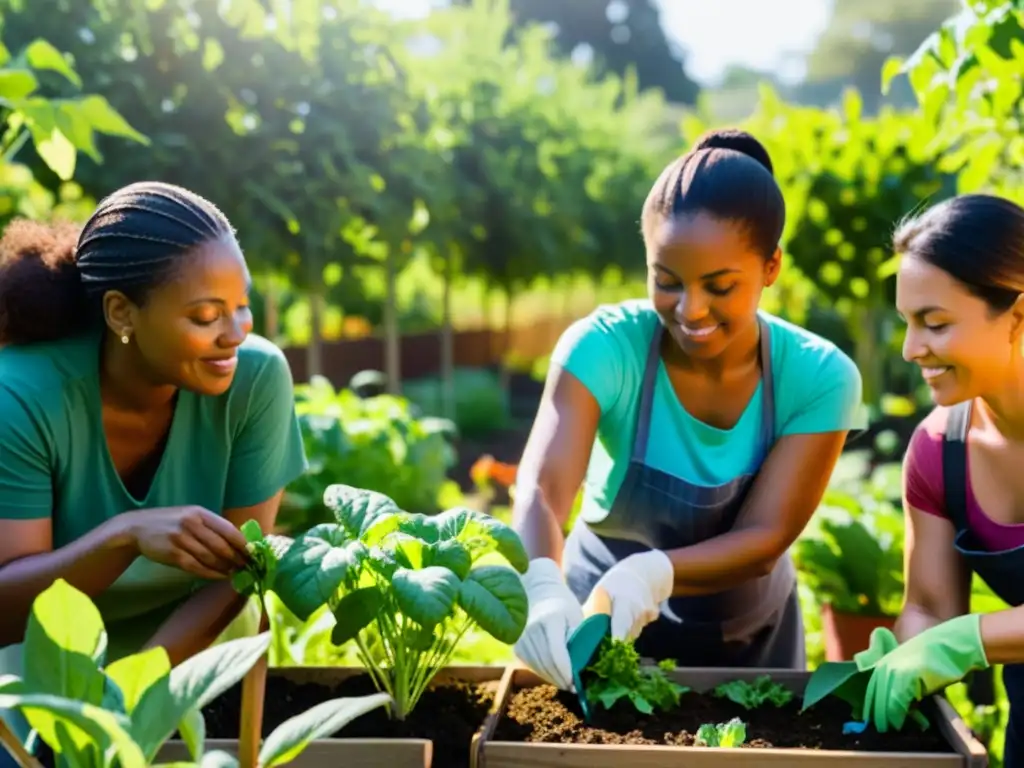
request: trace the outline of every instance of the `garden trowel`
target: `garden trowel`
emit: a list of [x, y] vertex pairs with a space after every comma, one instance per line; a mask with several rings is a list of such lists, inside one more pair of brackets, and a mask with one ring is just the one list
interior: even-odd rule
[[579, 624], [568, 640], [568, 648], [575, 690], [585, 719], [588, 723], [591, 718], [591, 711], [582, 682], [581, 673], [588, 666], [604, 639], [609, 634], [611, 625], [610, 602], [602, 589], [602, 599], [589, 601], [587, 608], [597, 610]]

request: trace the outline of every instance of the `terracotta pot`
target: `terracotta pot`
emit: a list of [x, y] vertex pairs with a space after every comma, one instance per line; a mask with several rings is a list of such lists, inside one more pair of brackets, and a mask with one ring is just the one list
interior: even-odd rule
[[853, 655], [869, 647], [871, 633], [875, 628], [884, 627], [893, 630], [896, 618], [889, 616], [874, 616], [848, 613], [835, 610], [831, 604], [825, 603], [822, 607], [822, 631], [827, 661], [841, 661], [852, 660]]

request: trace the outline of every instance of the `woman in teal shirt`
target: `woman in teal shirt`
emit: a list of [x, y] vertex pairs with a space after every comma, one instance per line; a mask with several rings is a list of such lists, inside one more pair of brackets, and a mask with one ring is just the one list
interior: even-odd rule
[[109, 635], [107, 662], [154, 645], [165, 647], [174, 665], [213, 643], [246, 606], [228, 578], [247, 558], [240, 524], [255, 519], [266, 532], [272, 529], [284, 487], [305, 470], [306, 461], [295, 411], [290, 370], [280, 349], [251, 333], [250, 276], [230, 223], [212, 203], [186, 190], [164, 183], [139, 183], [122, 188], [103, 200], [80, 232], [21, 220], [10, 225], [0, 243], [0, 596], [1, 671], [18, 673], [20, 644], [33, 599], [59, 577], [91, 596], [103, 615]]
[[[569, 328], [554, 349], [545, 393], [517, 475], [514, 523], [532, 559], [524, 580], [531, 601], [527, 627], [515, 650], [521, 661], [562, 689], [573, 688], [566, 642], [584, 616], [610, 604], [612, 636], [636, 639], [637, 650], [646, 657], [673, 658], [685, 666], [805, 667], [803, 629], [789, 549], [819, 503], [849, 431], [862, 426], [861, 379], [853, 362], [828, 341], [758, 309], [761, 294], [779, 276], [785, 205], [766, 151], [749, 133], [713, 132], [664, 170], [645, 203], [641, 222], [647, 257], [649, 298], [601, 307]], [[580, 486], [585, 481], [582, 508], [569, 537], [561, 532]]]

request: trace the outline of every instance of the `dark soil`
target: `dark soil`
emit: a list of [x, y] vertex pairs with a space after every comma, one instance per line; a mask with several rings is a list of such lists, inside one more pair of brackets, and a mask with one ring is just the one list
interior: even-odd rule
[[[469, 768], [471, 738], [483, 723], [493, 701], [497, 686], [496, 682], [479, 684], [455, 683], [440, 685], [424, 692], [412, 713], [402, 722], [389, 720], [386, 708], [376, 709], [350, 722], [334, 738], [422, 738], [433, 740], [434, 764], [448, 768]], [[328, 699], [377, 693], [371, 679], [365, 675], [352, 677], [335, 687], [314, 683], [297, 684], [272, 674], [267, 677], [264, 708], [263, 733], [264, 737], [286, 720]], [[240, 721], [240, 686], [234, 686], [204, 709], [207, 739], [238, 738]]]
[[522, 689], [513, 694], [492, 738], [497, 741], [593, 744], [631, 744], [693, 746], [698, 728], [705, 723], [723, 723], [735, 717], [742, 719], [747, 729], [746, 748], [790, 748], [906, 752], [929, 752], [950, 753], [954, 751], [934, 724], [925, 732], [911, 722], [902, 732], [879, 733], [871, 727], [861, 734], [842, 735], [843, 723], [849, 720], [849, 706], [836, 699], [826, 699], [801, 715], [798, 699], [780, 708], [769, 705], [750, 712], [729, 700], [691, 692], [683, 695], [679, 708], [668, 713], [656, 712], [649, 716], [641, 714], [628, 705], [617, 705], [608, 711], [598, 704], [592, 708], [592, 725], [585, 724], [576, 696], [547, 685]]

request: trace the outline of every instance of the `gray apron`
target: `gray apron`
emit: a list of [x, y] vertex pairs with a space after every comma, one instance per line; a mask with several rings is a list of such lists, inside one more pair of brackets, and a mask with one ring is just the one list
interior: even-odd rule
[[[699, 486], [645, 464], [655, 384], [660, 363], [660, 341], [665, 328], [659, 323], [653, 335], [645, 366], [636, 431], [629, 465], [608, 515], [602, 521], [590, 524], [579, 518], [566, 540], [562, 563], [568, 586], [582, 603], [603, 574], [617, 562], [629, 555], [654, 549], [667, 550], [691, 546], [728, 532], [734, 525], [758, 469], [717, 486]], [[680, 666], [792, 668], [806, 668], [803, 623], [798, 599], [795, 567], [788, 551], [778, 562], [771, 573], [722, 592], [709, 595], [670, 598], [668, 605], [681, 624], [662, 616], [645, 627], [635, 644], [641, 656], [656, 659], [674, 658]], [[769, 328], [759, 317], [763, 398], [758, 465], [759, 469], [775, 440], [775, 414]]]
[[[966, 401], [950, 407], [943, 443], [944, 500], [956, 533], [953, 545], [971, 569], [1009, 606], [1016, 607], [1024, 603], [1024, 546], [1000, 552], [989, 552], [971, 530], [967, 513], [967, 496], [968, 474], [967, 464], [968, 436], [971, 421], [972, 401]], [[1024, 663], [1003, 665], [1003, 681], [1009, 705], [1003, 760], [1004, 768], [1024, 768]], [[991, 666], [981, 674], [993, 674]]]

